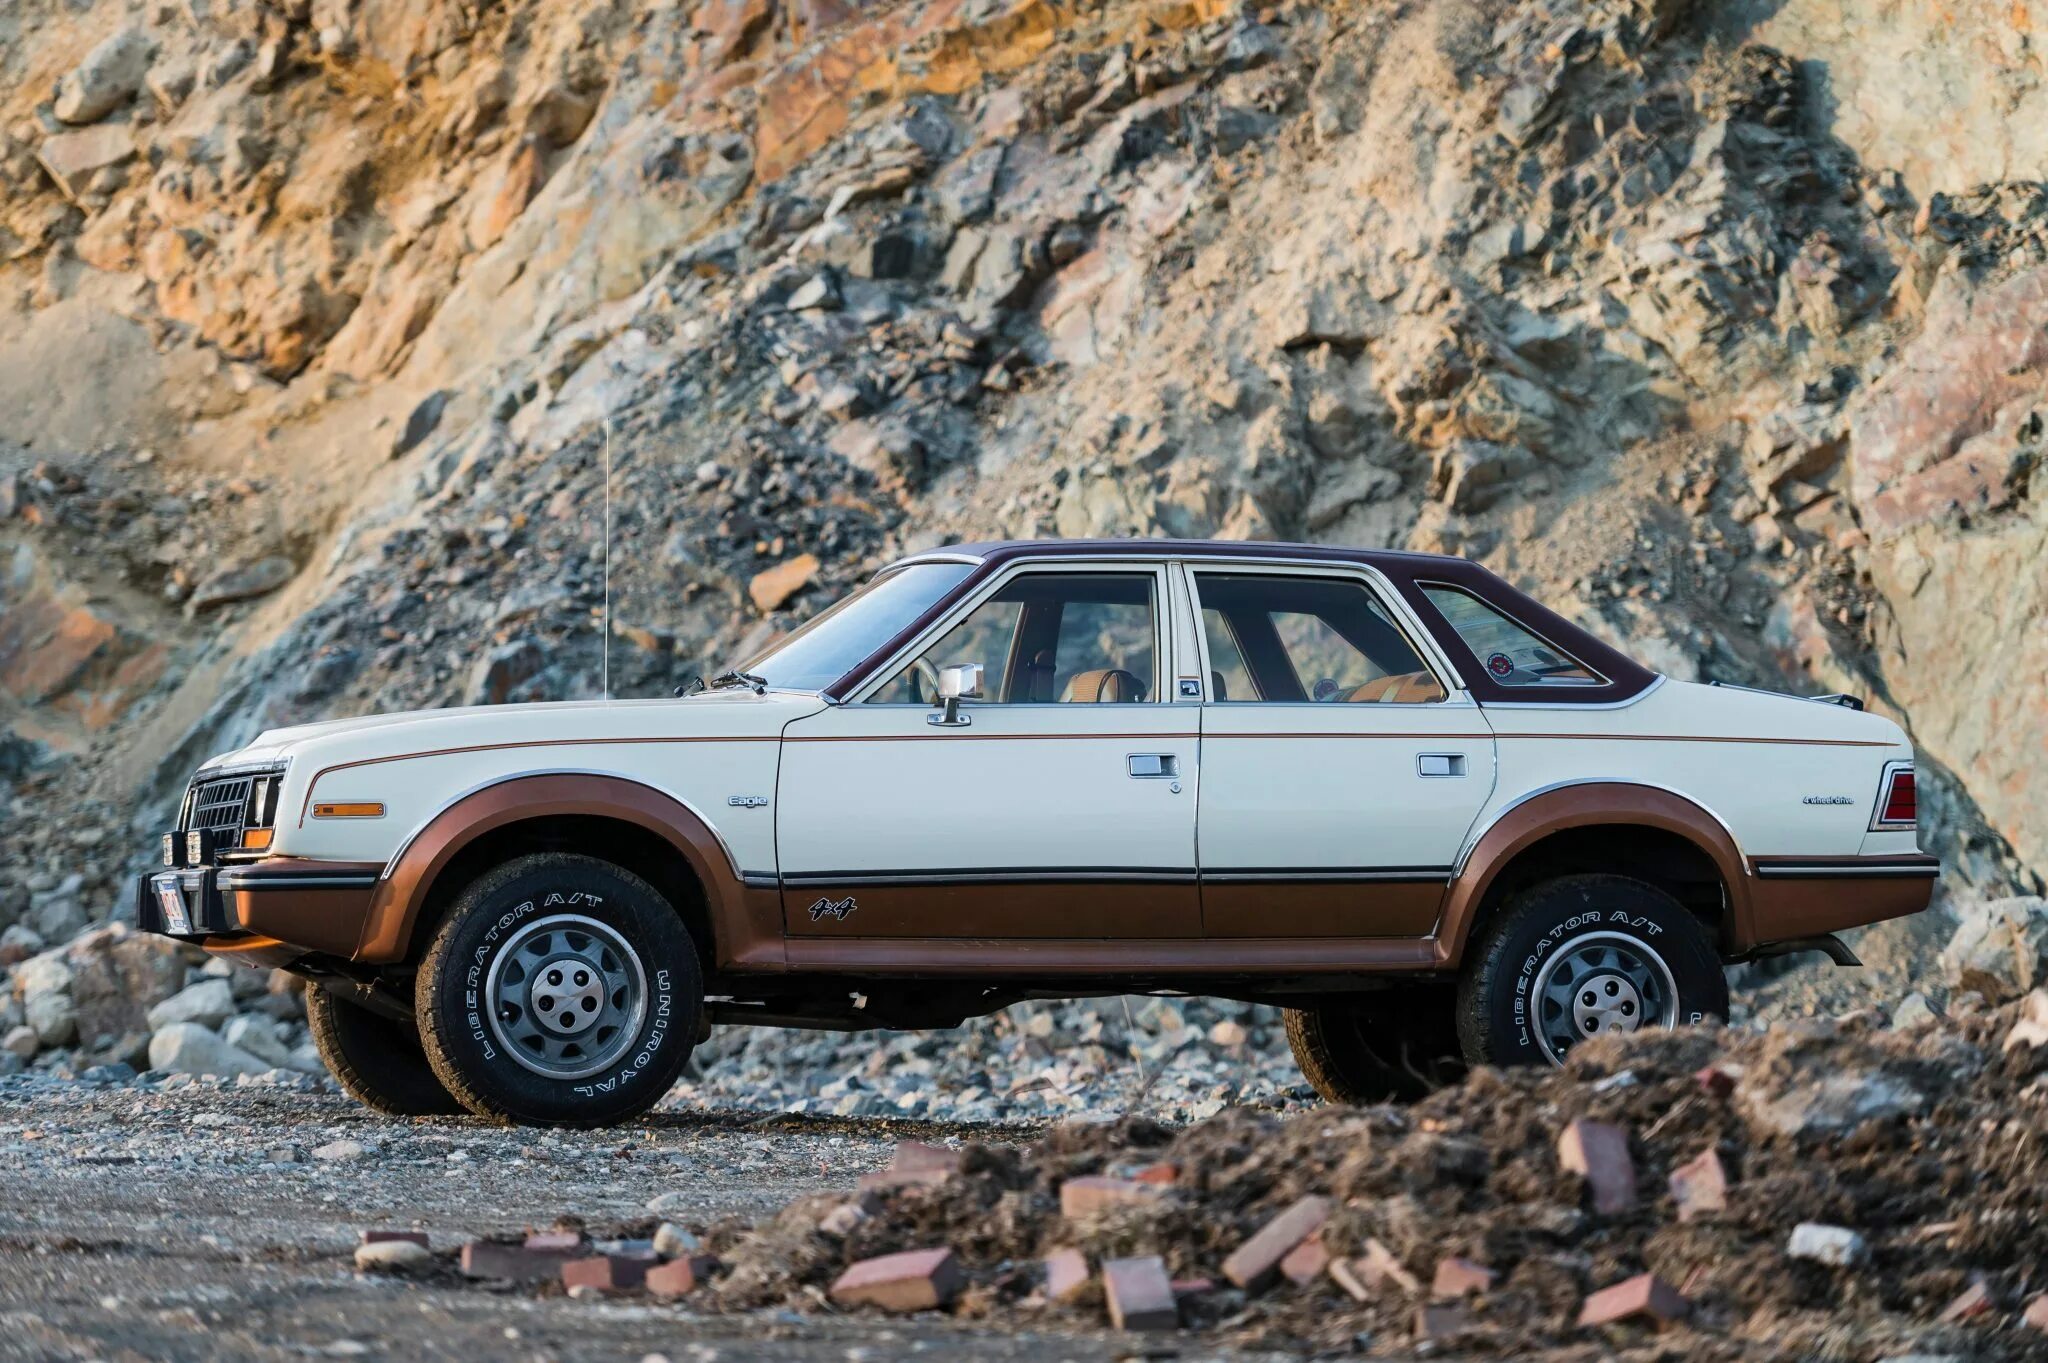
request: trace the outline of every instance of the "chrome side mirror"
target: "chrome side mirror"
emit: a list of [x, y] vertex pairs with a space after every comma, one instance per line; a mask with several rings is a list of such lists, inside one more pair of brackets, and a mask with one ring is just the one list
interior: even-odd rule
[[938, 670], [937, 692], [943, 707], [943, 713], [928, 715], [928, 723], [939, 726], [965, 726], [971, 723], [971, 718], [960, 713], [960, 702], [965, 699], [979, 699], [982, 695], [984, 669], [981, 663], [968, 663], [943, 667]]

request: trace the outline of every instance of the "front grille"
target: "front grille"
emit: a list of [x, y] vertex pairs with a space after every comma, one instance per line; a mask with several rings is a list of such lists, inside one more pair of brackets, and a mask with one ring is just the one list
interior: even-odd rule
[[213, 775], [195, 780], [189, 788], [181, 814], [178, 833], [206, 830], [208, 845], [219, 853], [240, 846], [247, 828], [269, 826], [274, 819], [282, 768], [268, 768]]

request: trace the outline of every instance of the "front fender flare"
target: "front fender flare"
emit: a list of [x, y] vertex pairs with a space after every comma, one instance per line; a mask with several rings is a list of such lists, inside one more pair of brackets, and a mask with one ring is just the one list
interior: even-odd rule
[[703, 889], [719, 966], [740, 962], [757, 966], [779, 966], [781, 934], [779, 897], [773, 889], [751, 890], [714, 830], [692, 808], [664, 793], [628, 777], [588, 773], [545, 773], [511, 777], [466, 794], [439, 812], [400, 850], [378, 880], [355, 959], [374, 964], [399, 962], [408, 956], [420, 914], [439, 875], [469, 844], [495, 829], [530, 819], [564, 815], [613, 819], [655, 834], [684, 858]]

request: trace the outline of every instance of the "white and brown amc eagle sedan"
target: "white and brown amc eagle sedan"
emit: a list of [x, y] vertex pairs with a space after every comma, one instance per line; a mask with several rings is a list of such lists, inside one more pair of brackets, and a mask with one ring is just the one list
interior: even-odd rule
[[1214, 995], [1279, 1005], [1305, 1076], [1329, 1100], [1369, 1100], [1425, 1086], [1457, 1063], [1558, 1063], [1586, 1039], [1725, 1014], [1725, 962], [1803, 949], [1854, 962], [1831, 932], [1923, 909], [1939, 865], [1916, 849], [1913, 749], [1899, 727], [1843, 697], [1811, 699], [1662, 678], [1472, 563], [1449, 557], [1276, 544], [1106, 541], [970, 544], [907, 557], [761, 654], [675, 699], [541, 704], [397, 714], [274, 731], [201, 767], [137, 901], [142, 924], [233, 959], [306, 975], [313, 1032], [335, 1075], [360, 1100], [392, 1114], [469, 1111], [509, 1121], [583, 1125], [622, 1121], [655, 1103], [713, 1023], [854, 1029], [948, 1027], [1024, 999], [1134, 992]]

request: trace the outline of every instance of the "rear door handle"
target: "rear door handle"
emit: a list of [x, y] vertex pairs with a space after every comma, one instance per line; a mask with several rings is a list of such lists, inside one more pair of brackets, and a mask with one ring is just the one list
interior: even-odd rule
[[1448, 753], [1423, 753], [1418, 755], [1417, 762], [1418, 775], [1426, 778], [1463, 777], [1466, 773], [1466, 759], [1464, 754]]
[[1178, 757], [1172, 754], [1143, 753], [1127, 755], [1127, 772], [1130, 777], [1140, 779], [1177, 779], [1179, 775]]

